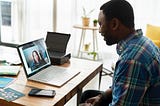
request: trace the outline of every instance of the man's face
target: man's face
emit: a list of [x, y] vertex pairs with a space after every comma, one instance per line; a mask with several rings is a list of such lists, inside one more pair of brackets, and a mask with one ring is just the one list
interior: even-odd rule
[[104, 40], [105, 40], [107, 45], [112, 45], [116, 43], [116, 38], [114, 36], [116, 35], [114, 35], [112, 30], [110, 29], [112, 29], [111, 24], [109, 21], [106, 21], [105, 16], [106, 15], [104, 15], [102, 10], [100, 10], [99, 17], [98, 18], [99, 24], [100, 26], [99, 31], [104, 38]]

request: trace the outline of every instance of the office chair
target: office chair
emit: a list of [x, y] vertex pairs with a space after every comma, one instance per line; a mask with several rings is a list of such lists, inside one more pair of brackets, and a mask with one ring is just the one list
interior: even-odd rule
[[146, 29], [146, 36], [152, 40], [155, 45], [157, 45], [160, 49], [160, 26], [158, 26], [147, 24]]

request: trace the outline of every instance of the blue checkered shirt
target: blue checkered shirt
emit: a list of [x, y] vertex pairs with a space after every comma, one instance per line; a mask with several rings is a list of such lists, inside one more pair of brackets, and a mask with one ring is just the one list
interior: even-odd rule
[[144, 36], [143, 35], [142, 30], [138, 29], [140, 30], [136, 30], [134, 34], [129, 35], [127, 39], [120, 41], [117, 45], [117, 53], [119, 54], [119, 58], [116, 64], [113, 80], [112, 91], [113, 89], [113, 97], [112, 102], [110, 106], [143, 106], [160, 106], [160, 55], [160, 49], [156, 46], [153, 43], [153, 42]]

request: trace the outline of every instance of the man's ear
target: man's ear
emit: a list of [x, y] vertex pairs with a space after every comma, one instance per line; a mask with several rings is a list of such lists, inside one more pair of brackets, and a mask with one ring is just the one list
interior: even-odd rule
[[120, 24], [119, 20], [117, 18], [113, 18], [110, 22], [111, 28], [113, 30], [117, 30]]

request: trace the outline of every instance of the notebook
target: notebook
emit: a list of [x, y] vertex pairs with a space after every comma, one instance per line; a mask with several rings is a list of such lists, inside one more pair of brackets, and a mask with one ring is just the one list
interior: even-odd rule
[[20, 70], [21, 66], [13, 66], [9, 65], [11, 66], [0, 66], [0, 76], [5, 75], [14, 75], [12, 76], [18, 75], [18, 74]]
[[56, 86], [60, 87], [66, 83], [71, 79], [80, 73], [80, 72], [76, 70], [72, 70], [68, 68], [57, 66], [55, 66], [51, 65], [51, 61], [49, 57], [45, 42], [43, 38], [39, 39], [20, 45], [17, 47], [19, 55], [20, 55], [21, 60], [23, 64], [24, 69], [27, 79], [30, 80], [39, 82]]
[[65, 56], [66, 52], [67, 45], [71, 35], [69, 34], [54, 32], [47, 32], [46, 40], [45, 40], [48, 52], [50, 57], [58, 57]]

